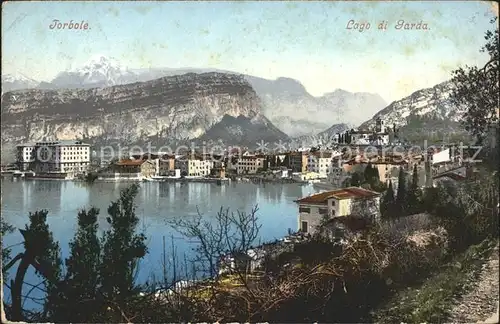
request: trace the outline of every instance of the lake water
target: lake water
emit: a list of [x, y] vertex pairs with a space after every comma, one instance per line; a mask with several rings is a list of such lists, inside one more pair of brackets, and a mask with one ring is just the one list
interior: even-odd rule
[[[144, 282], [153, 276], [161, 276], [163, 272], [163, 237], [165, 237], [168, 262], [173, 243], [179, 256], [192, 254], [192, 245], [168, 224], [173, 218], [188, 218], [197, 215], [198, 209], [207, 220], [213, 219], [222, 206], [235, 212], [238, 210], [248, 212], [258, 204], [257, 214], [261, 225], [260, 238], [263, 242], [282, 237], [287, 234], [289, 228], [295, 230], [297, 226], [297, 206], [294, 200], [317, 191], [313, 187], [294, 184], [276, 184], [230, 183], [219, 186], [211, 183], [185, 183], [145, 182], [140, 185], [139, 193], [136, 199], [136, 213], [141, 220], [139, 227], [147, 235], [149, 252], [140, 264], [137, 282]], [[17, 229], [25, 226], [29, 220], [28, 213], [43, 209], [48, 210], [48, 223], [57, 241], [59, 241], [63, 256], [67, 256], [69, 242], [73, 237], [77, 224], [77, 211], [82, 208], [96, 207], [100, 209], [99, 226], [101, 232], [109, 228], [105, 219], [110, 202], [118, 198], [121, 190], [130, 184], [124, 183], [96, 182], [92, 187], [79, 182], [38, 180], [14, 181], [6, 179], [2, 181], [2, 217]], [[2, 239], [6, 247], [23, 241], [18, 230]], [[13, 246], [13, 256], [22, 251], [21, 246]], [[35, 280], [34, 276], [30, 273], [30, 279]], [[6, 297], [9, 289], [5, 289]]]

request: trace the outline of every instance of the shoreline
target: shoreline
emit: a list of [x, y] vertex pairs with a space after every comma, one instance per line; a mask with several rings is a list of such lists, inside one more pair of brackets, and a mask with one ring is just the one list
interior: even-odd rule
[[[202, 183], [223, 183], [240, 182], [263, 183], [274, 183], [289, 184], [293, 183], [302, 185], [309, 184], [309, 181], [301, 181], [289, 178], [276, 178], [274, 179], [264, 178], [257, 176], [251, 176], [249, 177], [238, 177], [216, 178], [166, 178], [111, 178], [106, 178], [96, 179], [95, 182], [168, 182], [175, 183], [179, 182], [181, 183], [185, 182]], [[15, 176], [12, 174], [2, 174], [2, 180], [10, 179], [13, 181], [21, 180], [22, 181], [30, 180], [59, 181], [64, 181], [85, 182], [85, 179], [75, 178], [61, 178], [53, 177], [33, 176], [25, 177]]]

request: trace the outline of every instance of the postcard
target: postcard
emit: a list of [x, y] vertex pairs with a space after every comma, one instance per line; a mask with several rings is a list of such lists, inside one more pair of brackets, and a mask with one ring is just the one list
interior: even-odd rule
[[2, 4], [1, 182], [2, 284], [2, 322], [298, 322], [359, 323], [372, 322], [498, 322], [498, 150], [499, 144], [498, 3], [481, 1], [7, 1]]

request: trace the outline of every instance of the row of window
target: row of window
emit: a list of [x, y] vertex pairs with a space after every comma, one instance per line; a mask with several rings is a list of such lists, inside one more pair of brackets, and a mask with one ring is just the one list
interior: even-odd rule
[[[309, 207], [299, 207], [299, 213], [305, 213], [310, 214], [311, 210]], [[322, 215], [328, 215], [328, 208], [324, 207], [325, 208], [318, 208], [318, 213]], [[333, 202], [333, 205], [335, 205], [335, 202]]]

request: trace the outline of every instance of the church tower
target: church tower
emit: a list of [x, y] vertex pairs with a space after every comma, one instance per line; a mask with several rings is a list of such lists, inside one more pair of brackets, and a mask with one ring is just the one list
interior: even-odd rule
[[379, 117], [377, 117], [376, 120], [375, 132], [378, 133], [383, 133], [385, 132], [385, 128], [382, 119]]

